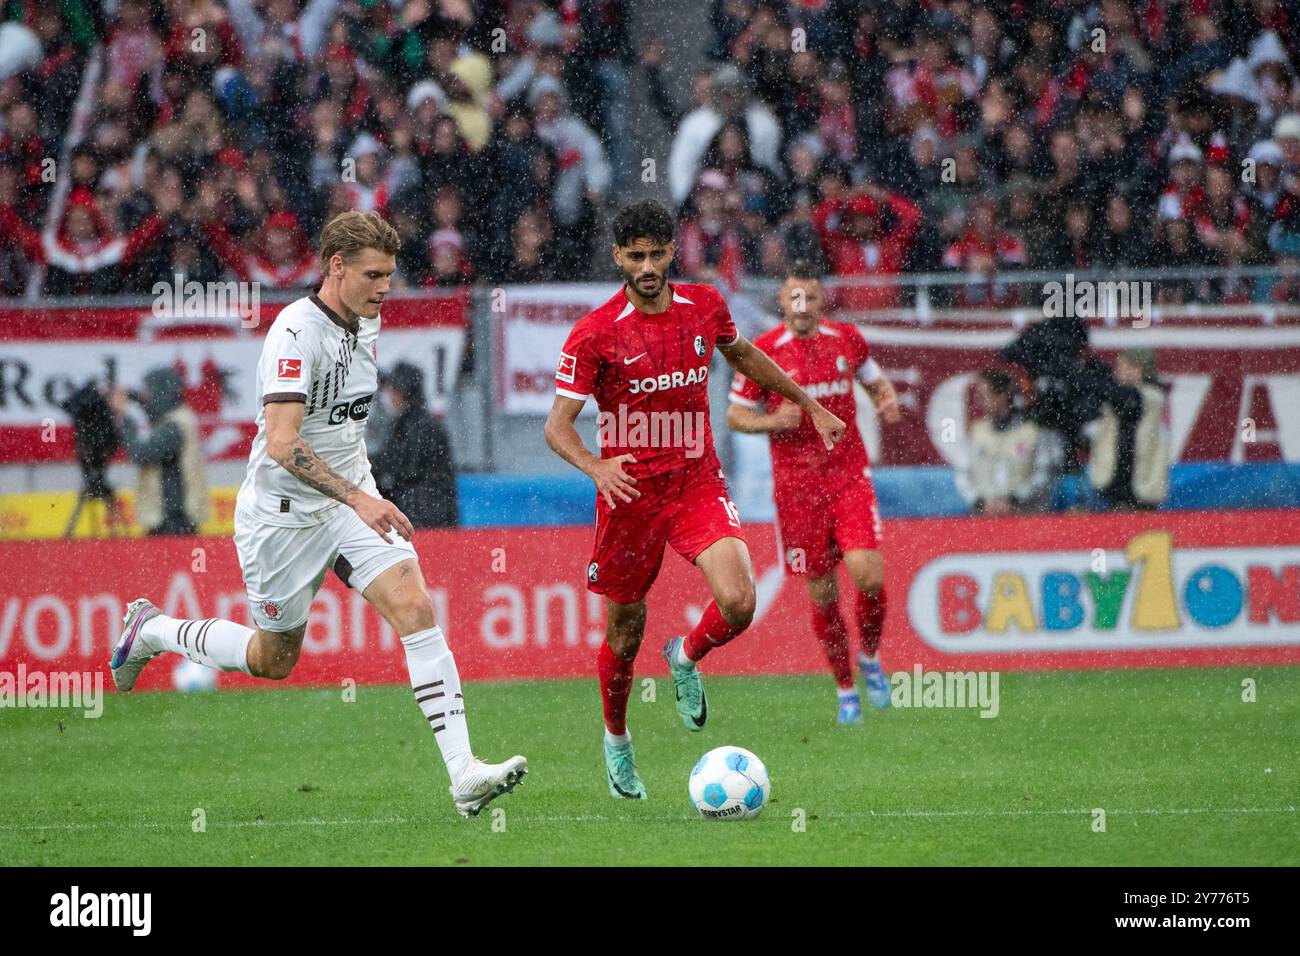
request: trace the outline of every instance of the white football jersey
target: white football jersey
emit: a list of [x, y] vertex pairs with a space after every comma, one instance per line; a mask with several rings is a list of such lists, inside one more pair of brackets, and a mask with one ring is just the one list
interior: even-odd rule
[[258, 366], [258, 430], [252, 446], [248, 467], [237, 498], [237, 507], [259, 521], [276, 526], [301, 527], [317, 523], [324, 513], [342, 504], [314, 489], [270, 459], [266, 449], [265, 404], [269, 401], [299, 401], [305, 405], [300, 434], [322, 460], [341, 476], [372, 494], [376, 493], [364, 442], [366, 420], [378, 386], [377, 347], [380, 319], [360, 319], [357, 335], [346, 329], [342, 319], [314, 295], [294, 301], [280, 312], [267, 334]]

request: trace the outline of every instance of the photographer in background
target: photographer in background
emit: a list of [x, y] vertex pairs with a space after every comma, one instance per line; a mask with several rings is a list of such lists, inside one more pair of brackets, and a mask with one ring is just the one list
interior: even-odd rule
[[1086, 506], [1086, 492], [1081, 474], [1088, 452], [1088, 441], [1083, 432], [1084, 427], [1099, 416], [1114, 387], [1114, 375], [1110, 367], [1089, 348], [1087, 323], [1080, 317], [1055, 316], [1047, 318], [1028, 327], [1000, 353], [1001, 358], [1023, 368], [1032, 382], [1035, 394], [1026, 409], [1026, 417], [1040, 427], [1041, 440], [1056, 443], [1054, 455], [1060, 462], [1060, 474], [1052, 494], [1051, 510], [1077, 509]]
[[[139, 466], [136, 501], [136, 521], [151, 535], [192, 535], [208, 519], [210, 504], [206, 468], [195, 414], [184, 402], [183, 381], [175, 369], [163, 366], [145, 374], [143, 392], [135, 394], [116, 388], [110, 398], [110, 405], [118, 422], [130, 460]], [[143, 411], [148, 428], [143, 430], [128, 411], [127, 399], [133, 399]]]
[[1027, 419], [1017, 404], [1017, 391], [1014, 381], [1006, 372], [988, 368], [975, 382], [975, 399], [982, 416], [970, 426], [966, 464], [955, 472], [958, 490], [974, 513], [993, 515], [1041, 512], [1045, 510], [1053, 476], [1050, 449], [1041, 439], [1039, 427]]
[[371, 457], [371, 464], [377, 487], [383, 497], [393, 502], [417, 528], [454, 527], [458, 524], [458, 502], [454, 466], [448, 433], [442, 421], [429, 412], [425, 404], [423, 372], [413, 364], [402, 362], [381, 378], [381, 407], [391, 419], [381, 445]]
[[[104, 503], [107, 529], [110, 536], [116, 536], [125, 529], [126, 519], [107, 474], [109, 460], [122, 445], [121, 430], [108, 401], [96, 383], [88, 382], [69, 396], [60, 406], [72, 419], [75, 455], [82, 475], [82, 484], [75, 507], [65, 529], [64, 536], [69, 538], [75, 535], [80, 517], [87, 501], [99, 501]], [[98, 536], [98, 527], [94, 526], [92, 533]]]
[[1166, 387], [1158, 380], [1154, 353], [1146, 349], [1133, 349], [1120, 354], [1114, 366], [1116, 382], [1105, 404], [1093, 434], [1088, 474], [1090, 482], [1111, 510], [1148, 510], [1156, 508], [1167, 496], [1169, 488], [1170, 447], [1165, 421]]

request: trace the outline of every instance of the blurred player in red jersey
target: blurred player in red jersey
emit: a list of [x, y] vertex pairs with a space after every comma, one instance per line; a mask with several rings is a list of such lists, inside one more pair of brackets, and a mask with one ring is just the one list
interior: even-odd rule
[[[557, 395], [545, 428], [547, 443], [557, 454], [592, 478], [597, 490], [596, 540], [587, 573], [589, 589], [607, 597], [607, 637], [598, 654], [598, 669], [604, 709], [607, 777], [613, 797], [643, 799], [647, 796], [636, 769], [625, 717], [635, 658], [642, 640], [646, 619], [645, 596], [657, 576], [667, 544], [702, 570], [714, 597], [691, 634], [669, 640], [663, 651], [675, 683], [678, 714], [689, 731], [704, 727], [708, 705], [696, 665], [705, 654], [735, 638], [750, 624], [755, 608], [754, 577], [744, 535], [713, 446], [708, 413], [708, 373], [715, 346], [734, 369], [807, 412], [809, 426], [829, 450], [846, 435], [846, 424], [808, 395], [766, 355], [737, 333], [723, 296], [710, 285], [667, 282], [675, 247], [672, 216], [657, 202], [643, 200], [624, 209], [615, 217], [613, 257], [626, 283], [611, 299], [582, 318], [571, 331], [557, 365]], [[587, 451], [573, 423], [590, 396], [599, 407], [599, 457]]]
[[863, 383], [884, 423], [895, 424], [900, 418], [895, 390], [869, 355], [868, 345], [855, 326], [822, 317], [822, 291], [817, 275], [802, 264], [791, 267], [779, 293], [784, 322], [755, 339], [754, 346], [769, 355], [814, 398], [823, 400], [830, 411], [849, 424], [845, 439], [831, 449], [823, 444], [817, 430], [800, 409], [739, 370], [734, 379], [727, 421], [732, 431], [769, 434], [777, 518], [787, 573], [806, 576], [813, 607], [814, 630], [826, 653], [838, 685], [840, 723], [861, 723], [861, 707], [850, 663], [848, 634], [839, 610], [836, 568], [842, 559], [855, 585], [856, 620], [861, 642], [859, 660], [872, 706], [889, 707], [891, 690], [879, 662], [879, 645], [886, 611], [881, 544], [882, 531], [866, 448], [855, 425], [857, 408], [853, 380]]

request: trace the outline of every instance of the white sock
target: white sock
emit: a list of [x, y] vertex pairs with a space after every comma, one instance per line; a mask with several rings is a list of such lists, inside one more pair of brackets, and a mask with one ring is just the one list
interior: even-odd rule
[[625, 730], [624, 734], [616, 735], [605, 729], [605, 742], [612, 746], [623, 746], [629, 744], [631, 740], [630, 731]]
[[248, 674], [247, 647], [255, 631], [235, 622], [219, 619], [191, 620], [173, 618], [161, 614], [152, 618], [141, 627], [141, 636], [150, 650], [177, 653], [205, 666], [225, 672], [238, 671]]
[[859, 656], [861, 660], [866, 663], [879, 664], [880, 661], [879, 652], [873, 655], [868, 655], [864, 652], [860, 651]]
[[697, 663], [688, 658], [685, 653], [685, 638], [677, 644], [674, 654], [674, 661], [678, 666], [694, 668]]
[[837, 687], [837, 691], [838, 695], [841, 700], [851, 697], [856, 697], [858, 693], [856, 687], [850, 688], [841, 688]]
[[431, 726], [452, 782], [457, 780], [472, 757], [460, 681], [454, 659], [440, 627], [436, 626], [401, 638], [405, 651], [409, 675], [417, 703]]

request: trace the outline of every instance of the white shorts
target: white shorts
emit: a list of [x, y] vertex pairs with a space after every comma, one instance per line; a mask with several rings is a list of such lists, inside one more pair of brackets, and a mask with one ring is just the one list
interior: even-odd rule
[[319, 524], [306, 527], [285, 527], [266, 524], [237, 508], [235, 514], [235, 542], [253, 620], [258, 628], [276, 632], [291, 631], [307, 621], [311, 606], [328, 570], [332, 568], [342, 581], [361, 593], [386, 569], [403, 560], [417, 557], [412, 544], [393, 531], [388, 535], [393, 540], [387, 544], [348, 507], [341, 506], [326, 513]]

